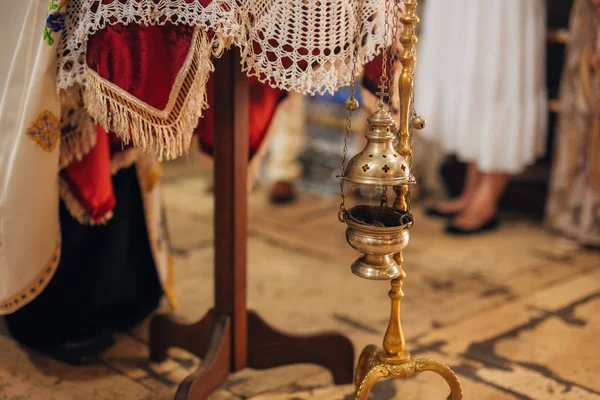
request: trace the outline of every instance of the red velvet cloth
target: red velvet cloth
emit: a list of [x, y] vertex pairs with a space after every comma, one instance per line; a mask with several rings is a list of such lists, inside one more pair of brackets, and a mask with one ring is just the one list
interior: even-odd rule
[[178, 73], [186, 59], [193, 36], [194, 28], [186, 25], [146, 26], [131, 24], [126, 26], [120, 25], [109, 26], [93, 35], [89, 38], [87, 50], [87, 65], [102, 77], [151, 106], [161, 110], [166, 107], [174, 83]]
[[[249, 86], [249, 146], [250, 152], [249, 157], [253, 156], [261, 146], [266, 135], [273, 116], [280, 101], [286, 96], [286, 92], [273, 88], [270, 86], [262, 83], [255, 77], [250, 77], [248, 82]], [[215, 139], [215, 134], [219, 133], [214, 131], [214, 115], [212, 111], [212, 105], [214, 102], [214, 80], [211, 76], [207, 85], [207, 91], [208, 101], [211, 107], [200, 120], [196, 133], [199, 137], [200, 148], [205, 152], [212, 155], [214, 151]]]
[[[90, 37], [87, 50], [87, 65], [101, 76], [142, 101], [158, 109], [164, 109], [168, 102], [175, 79], [185, 60], [193, 37], [194, 28], [185, 25], [143, 26], [133, 24], [126, 26], [119, 25], [109, 26]], [[98, 223], [114, 206], [110, 165], [111, 159], [110, 141], [119, 139], [99, 128], [96, 147], [79, 162], [73, 163], [61, 172], [61, 176], [68, 184], [73, 194], [92, 219]], [[284, 92], [261, 83], [254, 77], [249, 79], [250, 92], [249, 107], [249, 138], [250, 156], [256, 153], [263, 141], [279, 101], [285, 96]], [[211, 106], [205, 113], [196, 130], [202, 150], [212, 155], [214, 147], [214, 120]], [[214, 83], [211, 77], [207, 86], [209, 106], [213, 101]], [[119, 142], [113, 150], [118, 151], [122, 148]]]
[[98, 124], [96, 135], [96, 144], [82, 160], [73, 162], [59, 173], [61, 177], [69, 187], [71, 193], [83, 208], [93, 221], [97, 223], [103, 220], [109, 212], [113, 210], [116, 202], [113, 190], [111, 168], [111, 139], [108, 133]]
[[[121, 25], [109, 26], [90, 37], [88, 44], [87, 65], [101, 76], [142, 101], [158, 109], [164, 109], [168, 101], [176, 77], [186, 58], [195, 28], [189, 26], [168, 24], [164, 26], [155, 26]], [[260, 147], [278, 103], [284, 96], [283, 92], [261, 83], [256, 77], [249, 78], [250, 92], [249, 119], [250, 155], [254, 154]], [[214, 143], [212, 107], [206, 111], [196, 132], [199, 136], [202, 149], [212, 154]], [[210, 78], [207, 89], [209, 105], [213, 102], [212, 96], [214, 83]]]
[[[102, 77], [123, 89], [140, 100], [158, 109], [164, 109], [168, 101], [176, 77], [188, 53], [195, 28], [184, 25], [144, 26], [132, 24], [127, 26], [119, 25], [109, 25], [89, 38], [87, 50], [87, 65]], [[119, 140], [99, 127], [96, 147], [80, 161], [72, 164], [61, 172], [61, 176], [68, 184], [73, 194], [94, 221], [100, 221], [114, 206], [110, 165], [111, 161], [111, 141]], [[250, 156], [256, 153], [263, 141], [279, 101], [285, 96], [284, 92], [261, 83], [254, 77], [249, 80], [250, 89], [249, 110], [249, 125]], [[214, 122], [212, 108], [209, 107], [196, 130], [202, 150], [212, 155], [214, 147]], [[373, 91], [377, 90], [381, 68], [379, 58], [368, 65], [365, 74], [365, 83], [367, 88]], [[208, 100], [211, 105], [215, 82], [210, 78], [207, 89]], [[118, 144], [113, 150], [118, 151], [122, 148]], [[201, 0], [205, 6], [211, 0]]]

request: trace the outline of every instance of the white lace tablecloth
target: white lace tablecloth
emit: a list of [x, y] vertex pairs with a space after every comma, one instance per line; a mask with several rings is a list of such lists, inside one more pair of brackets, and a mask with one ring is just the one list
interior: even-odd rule
[[[352, 59], [356, 49], [357, 61], [357, 75], [361, 73], [362, 66], [375, 57], [385, 44], [384, 36], [386, 0], [129, 0], [68, 0], [66, 24], [59, 48], [58, 90], [67, 93], [66, 89], [75, 85], [87, 86], [86, 107], [92, 117], [120, 136], [131, 136], [135, 145], [166, 158], [176, 157], [187, 149], [197, 119], [206, 105], [205, 83], [212, 68], [211, 59], [226, 47], [232, 44], [240, 48], [243, 70], [276, 88], [310, 94], [332, 92], [352, 81]], [[203, 28], [204, 36], [200, 40], [196, 55], [200, 77], [190, 94], [189, 108], [177, 127], [178, 132], [166, 130], [162, 127], [148, 122], [144, 112], [123, 114], [123, 108], [116, 102], [91, 91], [97, 90], [88, 85], [90, 76], [86, 63], [86, 45], [89, 37], [108, 25], [133, 23], [150, 25], [183, 24]], [[161, 137], [176, 137], [176, 147], [170, 146]], [[210, 39], [206, 33], [210, 30], [216, 33]], [[141, 129], [154, 131], [151, 137]], [[132, 130], [129, 121], [135, 122]]]

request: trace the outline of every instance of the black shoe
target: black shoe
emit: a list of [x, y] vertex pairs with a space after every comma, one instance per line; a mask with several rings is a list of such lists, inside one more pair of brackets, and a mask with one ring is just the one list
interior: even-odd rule
[[458, 212], [444, 212], [439, 210], [439, 209], [432, 207], [426, 209], [425, 214], [428, 216], [443, 218], [452, 218], [458, 215]]
[[287, 204], [293, 202], [296, 198], [296, 194], [294, 184], [290, 182], [282, 181], [277, 181], [273, 186], [271, 190], [270, 196], [270, 200], [272, 204]]
[[465, 228], [455, 225], [451, 223], [445, 228], [445, 232], [449, 234], [456, 235], [471, 235], [485, 232], [490, 231], [497, 229], [499, 224], [499, 220], [497, 217], [493, 217], [482, 225], [476, 228]]
[[110, 332], [104, 331], [90, 337], [76, 340], [68, 340], [47, 353], [52, 357], [62, 362], [73, 365], [82, 365], [91, 364], [97, 362], [101, 354], [115, 343], [114, 337]]

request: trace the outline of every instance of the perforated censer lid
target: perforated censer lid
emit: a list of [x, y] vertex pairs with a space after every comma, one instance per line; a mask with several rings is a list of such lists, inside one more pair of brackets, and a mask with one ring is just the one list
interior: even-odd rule
[[396, 136], [391, 129], [395, 124], [390, 111], [380, 108], [368, 118], [369, 130], [366, 135], [367, 143], [363, 150], [349, 161], [341, 179], [359, 184], [386, 186], [395, 186], [413, 183], [409, 162], [393, 148], [393, 143]]

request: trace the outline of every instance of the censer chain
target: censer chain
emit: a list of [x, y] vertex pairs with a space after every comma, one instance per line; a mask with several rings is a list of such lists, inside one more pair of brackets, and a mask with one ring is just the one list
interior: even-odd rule
[[[346, 167], [347, 157], [347, 151], [350, 133], [352, 126], [352, 114], [359, 106], [358, 102], [355, 97], [355, 85], [360, 43], [360, 31], [362, 28], [362, 0], [358, 0], [358, 4], [355, 8], [356, 13], [355, 15], [356, 23], [355, 44], [351, 61], [352, 67], [350, 86], [350, 97], [345, 101], [346, 115], [344, 141], [343, 154], [341, 168], [341, 174], [344, 175]], [[341, 201], [338, 216], [339, 221], [344, 223], [348, 215], [345, 205], [345, 200], [344, 179], [340, 179], [340, 191]]]
[[[384, 37], [382, 53], [382, 72], [380, 78], [380, 83], [379, 102], [378, 106], [383, 109], [385, 98], [387, 95], [389, 104], [391, 104], [391, 91], [388, 85], [389, 79], [387, 75], [388, 53], [388, 49], [392, 48], [392, 57], [391, 61], [392, 69], [394, 64], [393, 49], [394, 44], [389, 42], [389, 32], [390, 28], [389, 24], [390, 6], [390, 0], [386, 0], [385, 4], [384, 25]], [[385, 185], [382, 189], [382, 194], [380, 198], [380, 206], [387, 207], [388, 203], [387, 192], [388, 188]], [[391, 106], [388, 107], [391, 111]], [[394, 37], [392, 33], [392, 38]]]
[[386, 95], [390, 101], [391, 99], [390, 92], [388, 88], [388, 84], [389, 80], [387, 74], [388, 54], [388, 50], [390, 47], [389, 35], [390, 27], [389, 23], [390, 7], [390, 0], [386, 0], [385, 3], [384, 26], [384, 36], [382, 54], [382, 61], [380, 81], [380, 86], [381, 90], [379, 93], [380, 98], [379, 101], [379, 107], [383, 108]]

